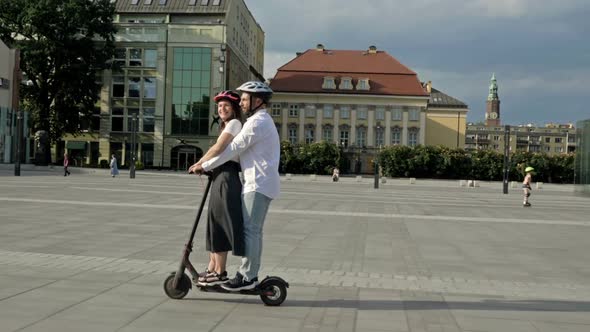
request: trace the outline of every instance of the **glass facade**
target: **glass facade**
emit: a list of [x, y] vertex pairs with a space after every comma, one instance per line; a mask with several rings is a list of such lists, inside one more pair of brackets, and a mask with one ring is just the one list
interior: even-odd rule
[[209, 116], [211, 73], [211, 64], [212, 60], [211, 49], [207, 48], [174, 48], [173, 57], [173, 63], [172, 120], [172, 134], [177, 135], [208, 135], [209, 125]]
[[576, 134], [577, 138], [576, 156], [575, 163], [575, 177], [576, 191], [590, 196], [590, 119], [587, 120], [580, 121], [576, 124], [577, 130]]

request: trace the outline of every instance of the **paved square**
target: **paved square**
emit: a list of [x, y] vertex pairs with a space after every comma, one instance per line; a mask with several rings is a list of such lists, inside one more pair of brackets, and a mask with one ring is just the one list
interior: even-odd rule
[[[500, 183], [482, 183], [480, 188], [460, 188], [457, 181], [425, 181], [390, 180], [375, 191], [372, 179], [345, 178], [333, 184], [328, 177], [295, 176], [291, 179], [282, 178], [282, 197], [273, 202], [266, 222], [262, 275], [278, 275], [290, 282], [289, 295], [282, 307], [265, 307], [258, 297], [191, 292], [184, 300], [168, 300], [162, 289], [162, 282], [177, 266], [206, 180], [178, 173], [138, 172], [137, 179], [111, 178], [102, 170], [90, 174], [74, 169], [72, 177], [61, 177], [59, 172], [23, 171], [23, 177], [13, 177], [10, 171], [0, 169], [0, 331], [403, 331], [590, 331], [590, 199], [573, 195], [571, 187], [546, 185], [532, 194], [530, 209], [523, 209], [520, 189], [511, 189], [510, 195], [502, 195]], [[203, 223], [197, 232], [193, 260], [200, 269], [206, 264]], [[235, 272], [239, 259], [231, 257], [229, 271]]]

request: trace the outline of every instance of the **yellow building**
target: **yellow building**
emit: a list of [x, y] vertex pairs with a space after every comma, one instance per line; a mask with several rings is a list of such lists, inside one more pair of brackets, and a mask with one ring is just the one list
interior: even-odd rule
[[337, 143], [350, 157], [352, 170], [356, 172], [368, 172], [377, 149], [390, 145], [404, 145], [413, 146], [421, 144], [442, 145], [453, 147], [462, 146], [465, 129], [465, 115], [468, 110], [465, 104], [432, 88], [430, 83], [423, 86], [414, 72], [387, 53], [372, 46], [365, 50], [330, 50], [319, 44], [316, 48], [300, 53], [292, 60], [278, 69], [276, 76], [271, 81], [270, 86], [275, 91], [270, 108], [281, 138], [294, 144], [299, 144], [325, 141]]
[[115, 23], [118, 29], [115, 39], [116, 43], [115, 62], [123, 70], [103, 72], [102, 81], [103, 86], [94, 119], [83, 128], [84, 135], [62, 137], [64, 142], [54, 154], [61, 157], [65, 148], [76, 165], [105, 163], [113, 153], [123, 165], [130, 165], [133, 136], [133, 127], [137, 127], [136, 142], [137, 159], [148, 167], [161, 167], [177, 169], [186, 169], [200, 158], [216, 139], [218, 133], [213, 121], [216, 110], [212, 97], [222, 90], [234, 88], [244, 82], [253, 79], [261, 80], [264, 62], [264, 32], [251, 13], [243, 0], [169, 0], [145, 1], [115, 0]]

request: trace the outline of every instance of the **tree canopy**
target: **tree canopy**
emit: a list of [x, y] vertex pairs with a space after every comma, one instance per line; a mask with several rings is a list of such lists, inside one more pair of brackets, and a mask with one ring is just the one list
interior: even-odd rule
[[20, 67], [31, 85], [22, 85], [21, 92], [24, 108], [32, 113], [32, 125], [34, 130], [46, 130], [51, 142], [55, 142], [65, 133], [79, 133], [79, 123], [90, 118], [98, 100], [101, 84], [99, 76], [105, 68], [109, 68], [114, 51], [114, 35], [116, 30], [113, 24], [114, 6], [109, 0], [0, 0], [0, 37], [9, 47], [20, 49], [21, 55]]

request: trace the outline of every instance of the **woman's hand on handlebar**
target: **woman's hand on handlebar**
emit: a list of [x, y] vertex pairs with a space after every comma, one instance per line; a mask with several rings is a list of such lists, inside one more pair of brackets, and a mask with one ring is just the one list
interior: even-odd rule
[[188, 173], [191, 174], [195, 174], [200, 175], [204, 173], [205, 172], [200, 163], [195, 163], [188, 169]]

